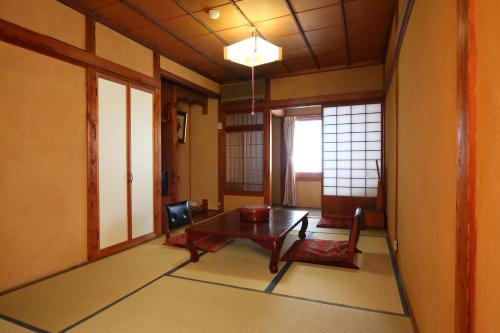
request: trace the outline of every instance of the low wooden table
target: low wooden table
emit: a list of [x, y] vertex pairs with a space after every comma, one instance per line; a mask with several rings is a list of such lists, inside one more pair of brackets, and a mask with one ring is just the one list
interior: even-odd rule
[[308, 211], [274, 210], [273, 208], [270, 213], [270, 220], [267, 222], [242, 222], [240, 218], [240, 212], [237, 210], [215, 216], [204, 221], [190, 226], [186, 228], [188, 248], [191, 254], [191, 260], [196, 263], [199, 259], [198, 253], [194, 245], [193, 241], [197, 235], [210, 235], [234, 238], [240, 238], [249, 239], [267, 249], [272, 251], [271, 259], [269, 265], [270, 273], [277, 273], [278, 269], [278, 263], [282, 246], [287, 234], [300, 223], [303, 222], [299, 234], [299, 238], [304, 239], [306, 236], [306, 232], [308, 224]]

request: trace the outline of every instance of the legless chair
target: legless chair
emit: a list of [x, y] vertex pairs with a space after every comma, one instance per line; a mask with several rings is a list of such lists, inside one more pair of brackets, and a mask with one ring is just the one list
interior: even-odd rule
[[281, 261], [288, 261], [288, 260], [342, 267], [356, 269], [360, 268], [354, 264], [354, 253], [361, 253], [356, 247], [360, 234], [360, 230], [363, 226], [363, 212], [361, 208], [357, 208], [353, 217], [348, 240], [344, 241], [312, 239], [297, 240], [282, 258]]

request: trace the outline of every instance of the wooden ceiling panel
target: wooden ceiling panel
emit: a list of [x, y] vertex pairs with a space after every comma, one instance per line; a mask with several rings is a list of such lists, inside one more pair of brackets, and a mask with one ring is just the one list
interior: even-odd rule
[[253, 24], [263, 21], [291, 14], [285, 1], [281, 0], [242, 0], [237, 2], [237, 4], [244, 13], [250, 20]]
[[263, 72], [269, 77], [271, 77], [284, 76], [289, 74], [285, 67], [279, 62], [272, 62], [274, 63], [270, 63], [259, 66], [258, 68]]
[[167, 20], [161, 23], [180, 36], [184, 38], [188, 38], [202, 35], [209, 34], [209, 31], [193, 18], [187, 14], [183, 16]]
[[230, 44], [232, 44], [247, 38], [251, 37], [252, 33], [252, 28], [248, 25], [246, 25], [241, 27], [219, 31], [218, 34], [223, 38]]
[[360, 63], [364, 62], [377, 63], [382, 63], [384, 59], [384, 53], [385, 52], [374, 49], [369, 49], [371, 50], [363, 50], [359, 51], [353, 50], [351, 53], [351, 59], [352, 63]]
[[392, 13], [392, 0], [355, 0], [353, 1], [345, 2], [345, 7], [346, 19], [347, 23], [357, 22], [382, 17], [391, 17]]
[[322, 56], [318, 56], [317, 58], [319, 63], [321, 67], [329, 67], [336, 66], [347, 65], [347, 55], [345, 54], [338, 54], [336, 55]]
[[165, 53], [177, 59], [182, 59], [182, 62], [191, 65], [195, 67], [212, 63], [209, 59], [202, 55], [193, 51], [190, 47], [174, 38], [169, 36], [170, 37], [165, 38], [163, 42], [160, 46], [160, 49]]
[[107, 19], [111, 22], [123, 28], [128, 31], [140, 28], [151, 24], [151, 22], [144, 17], [127, 6], [121, 3], [116, 3], [111, 5], [97, 9], [95, 12], [98, 15], [103, 17]]
[[[250, 37], [252, 22], [268, 41], [283, 48], [284, 61], [259, 66], [256, 70], [256, 77], [280, 77], [300, 73], [311, 73], [323, 70], [349, 68], [342, 16], [340, 8], [340, 0], [289, 0], [319, 65], [317, 66], [285, 0], [235, 0], [235, 4], [231, 4], [230, 0], [130, 0], [126, 1], [112, 0], [66, 0], [82, 6], [96, 14], [97, 19], [114, 26], [122, 33], [159, 49], [162, 54], [213, 79], [221, 81], [233, 81], [251, 77], [250, 68], [223, 60], [223, 50], [224, 42], [231, 44]], [[348, 37], [352, 64], [382, 63], [388, 36], [388, 29], [392, 18], [393, 0], [344, 0]], [[208, 8], [217, 8], [221, 14], [220, 19], [215, 21], [209, 19], [207, 12]], [[250, 24], [241, 14], [240, 10], [251, 22]]]
[[282, 17], [261, 22], [254, 24], [258, 30], [266, 39], [276, 37], [288, 35], [295, 34], [299, 33], [299, 31], [292, 16], [293, 15], [288, 15]]
[[159, 21], [162, 21], [176, 17], [182, 16], [186, 14], [177, 4], [170, 0], [128, 0], [132, 3]]
[[313, 52], [314, 50], [315, 55], [320, 56], [325, 56], [342, 54], [345, 55], [347, 54], [345, 47], [345, 43], [343, 39], [341, 41], [334, 43], [319, 44], [319, 45], [312, 46]]
[[296, 13], [301, 12], [319, 8], [333, 5], [337, 5], [339, 2], [339, 0], [292, 0], [290, 1]]
[[284, 49], [294, 49], [298, 48], [307, 47], [306, 46], [303, 39], [301, 35], [297, 33], [298, 34], [289, 35], [281, 37], [268, 38], [269, 41], [274, 44], [283, 48]]
[[[191, 11], [196, 12], [202, 10], [207, 10], [216, 7], [224, 5], [229, 3], [229, 0], [181, 0], [183, 4], [185, 4]], [[219, 10], [221, 9], [219, 8], [214, 8]]]
[[113, 4], [119, 2], [119, 0], [77, 0], [79, 1], [74, 1], [76, 2], [82, 6], [93, 11], [100, 8], [105, 7], [111, 4]]
[[372, 38], [352, 39], [349, 40], [351, 53], [352, 62], [361, 62], [373, 60], [378, 60], [382, 61], [385, 51], [385, 39], [378, 36]]
[[216, 9], [220, 11], [220, 18], [217, 20], [213, 20], [209, 18], [207, 11], [203, 10], [193, 13], [198, 17], [215, 31], [219, 31], [238, 27], [246, 25], [247, 21], [240, 15], [238, 11], [233, 5], [228, 4], [217, 7]]
[[338, 5], [331, 6], [304, 12], [296, 14], [301, 24], [304, 31], [308, 31], [326, 28], [329, 27], [339, 26], [342, 24], [340, 6]]
[[172, 39], [171, 35], [165, 32], [160, 28], [156, 25], [152, 24], [138, 29], [132, 30], [129, 32], [134, 36], [142, 40], [146, 41], [150, 44], [156, 47], [160, 47], [165, 44], [166, 40]]
[[308, 48], [306, 47], [302, 47], [304, 48], [291, 49], [287, 49], [283, 50], [283, 58], [287, 61], [293, 59], [298, 59], [310, 57], [310, 53]]
[[389, 18], [382, 18], [375, 20], [364, 21], [353, 23], [349, 23], [347, 26], [349, 37], [357, 39], [364, 38], [370, 38], [376, 36], [386, 39], [388, 31], [389, 25]]
[[342, 26], [335, 27], [307, 32], [305, 34], [311, 46], [320, 45], [327, 43], [331, 43], [340, 44], [344, 45], [344, 35]]
[[296, 72], [311, 69], [316, 68], [313, 60], [310, 56], [309, 58], [297, 59], [295, 59], [287, 61], [287, 63], [288, 67], [293, 71], [291, 72]]
[[223, 60], [223, 50], [224, 44], [216, 37], [212, 34], [208, 34], [200, 36], [187, 39], [203, 52], [213, 58], [217, 58], [219, 60]]

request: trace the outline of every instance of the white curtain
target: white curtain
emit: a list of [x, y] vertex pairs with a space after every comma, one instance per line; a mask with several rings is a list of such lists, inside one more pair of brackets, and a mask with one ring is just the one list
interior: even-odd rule
[[296, 205], [296, 190], [295, 175], [293, 161], [293, 149], [294, 139], [295, 121], [296, 117], [285, 117], [284, 122], [284, 136], [286, 151], [286, 168], [285, 179], [284, 196], [283, 205], [292, 207]]

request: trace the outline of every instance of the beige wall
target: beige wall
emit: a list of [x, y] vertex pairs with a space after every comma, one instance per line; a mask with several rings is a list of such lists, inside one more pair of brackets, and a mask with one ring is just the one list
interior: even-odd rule
[[0, 0], [0, 18], [23, 27], [54, 38], [77, 47], [85, 49], [85, 16], [62, 4], [54, 0], [26, 0], [20, 1], [4, 0]]
[[218, 209], [218, 131], [217, 127], [218, 119], [218, 100], [214, 99], [208, 99], [208, 114], [202, 114], [202, 110], [200, 106], [193, 105], [191, 112], [191, 140], [192, 152], [191, 156], [192, 176], [191, 186], [192, 192], [191, 199], [200, 203], [204, 199], [208, 199], [209, 209]]
[[275, 100], [336, 94], [359, 92], [381, 90], [383, 87], [383, 65], [376, 65], [349, 69], [311, 74], [301, 75], [271, 80], [271, 99]]
[[305, 181], [297, 180], [296, 183], [296, 206], [306, 208], [321, 208], [321, 200], [322, 196], [321, 181], [308, 181], [310, 180]]
[[224, 198], [224, 211], [229, 211], [240, 208], [240, 207], [244, 205], [255, 204], [262, 204], [264, 203], [264, 199], [263, 197], [253, 196], [241, 196], [229, 195], [225, 195]]
[[[455, 248], [456, 202], [456, 168], [457, 50], [457, 5], [455, 0], [438, 1], [422, 0], [416, 1], [403, 44], [399, 60], [398, 147], [398, 231], [399, 249], [397, 257], [402, 277], [417, 324], [421, 332], [454, 332]], [[394, 91], [388, 91], [387, 134], [390, 141], [386, 151], [389, 171], [390, 176], [394, 165], [394, 154], [395, 120]], [[389, 195], [389, 200], [394, 200], [394, 195]]]
[[200, 86], [218, 94], [220, 93], [220, 85], [216, 82], [209, 79], [181, 65], [165, 57], [160, 56], [160, 65], [161, 69], [169, 72], [185, 79]]
[[498, 247], [500, 236], [500, 229], [497, 224], [500, 219], [500, 210], [498, 205], [500, 196], [500, 174], [498, 170], [500, 163], [500, 144], [498, 137], [500, 126], [500, 46], [497, 41], [500, 34], [500, 23], [497, 16], [500, 11], [500, 2], [496, 0], [482, 0], [477, 2], [477, 50], [478, 54], [477, 63], [477, 203], [477, 255], [476, 278], [476, 332], [500, 332], [500, 321], [498, 312], [500, 308], [500, 286], [498, 282], [500, 274], [500, 254]]
[[96, 23], [96, 54], [101, 57], [109, 60], [149, 76], [153, 76], [153, 51], [124, 36], [117, 32], [99, 23]]
[[0, 199], [1, 205], [0, 246], [0, 290], [10, 288], [86, 261], [86, 106], [85, 69], [14, 46], [0, 42], [0, 116], [0, 155], [2, 159], [0, 166]]

